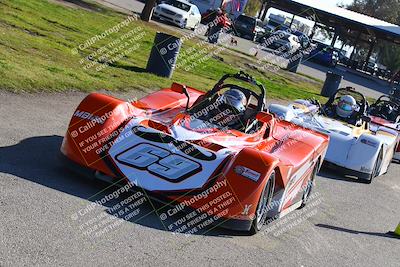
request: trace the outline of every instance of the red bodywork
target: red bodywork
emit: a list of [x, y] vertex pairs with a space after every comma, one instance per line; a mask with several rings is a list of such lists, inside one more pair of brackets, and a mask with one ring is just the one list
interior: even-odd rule
[[371, 121], [374, 125], [375, 124], [387, 127], [397, 131], [399, 135], [397, 143], [396, 154], [395, 152], [395, 157], [400, 157], [399, 153], [400, 155], [400, 144], [399, 146], [400, 140], [400, 133], [399, 126], [396, 127], [396, 124], [382, 118], [370, 115]]
[[[244, 227], [228, 226], [235, 229], [246, 230], [249, 226], [248, 222], [253, 220], [262, 191], [273, 171], [276, 175], [276, 181], [273, 200], [277, 203], [274, 209], [275, 214], [282, 214], [301, 200], [303, 193], [302, 188], [309, 182], [313, 169], [322, 163], [329, 141], [326, 135], [310, 131], [285, 121], [280, 121], [265, 112], [259, 112], [256, 118], [263, 123], [262, 127], [251, 135], [235, 130], [206, 129], [209, 134], [199, 139], [186, 142], [216, 153], [225, 149], [229, 151], [213, 171], [203, 167], [202, 171], [212, 171], [202, 186], [183, 190], [146, 190], [153, 195], [165, 201], [172, 201], [174, 205], [187, 202], [190, 207], [225, 220], [233, 220], [239, 224], [243, 221]], [[130, 139], [124, 126], [137, 119], [135, 124], [146, 129], [152, 129], [170, 135], [172, 127], [182, 122], [185, 118], [184, 113], [187, 99], [184, 95], [167, 87], [134, 102], [129, 103], [113, 97], [97, 93], [90, 94], [80, 103], [71, 120], [61, 148], [62, 153], [69, 159], [81, 166], [100, 173], [117, 181], [123, 177], [130, 179], [121, 169], [110, 151], [119, 138], [127, 149]], [[260, 178], [256, 181], [239, 174], [236, 170], [237, 166], [243, 166], [260, 174]], [[214, 208], [211, 200], [219, 199], [223, 195], [231, 197], [227, 204], [228, 208], [223, 210]], [[189, 107], [205, 93], [187, 86], [190, 97]], [[217, 190], [208, 192], [208, 197], [193, 201], [193, 196], [205, 191], [213, 186], [226, 184]]]

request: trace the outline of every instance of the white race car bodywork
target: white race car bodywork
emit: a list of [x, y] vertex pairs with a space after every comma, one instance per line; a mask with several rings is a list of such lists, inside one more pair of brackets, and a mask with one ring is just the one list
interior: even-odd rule
[[365, 121], [363, 125], [359, 127], [318, 114], [319, 107], [306, 100], [298, 100], [287, 106], [277, 104], [270, 104], [269, 111], [284, 120], [290, 121], [301, 126], [329, 135], [330, 139], [329, 145], [325, 160], [349, 171], [360, 178], [367, 179], [373, 174], [379, 155], [382, 154], [381, 161], [377, 175], [381, 175], [387, 172], [388, 167], [393, 157], [396, 148], [397, 132], [387, 127], [376, 125], [370, 128]]
[[[185, 190], [201, 188], [207, 181], [214, 171], [229, 154], [229, 150], [222, 149], [216, 153], [212, 152], [194, 144], [190, 144], [190, 148], [196, 149], [199, 154], [203, 154], [208, 159], [202, 160], [192, 158], [174, 146], [170, 143], [144, 139], [145, 133], [154, 134], [156, 135], [162, 133], [154, 129], [139, 126], [142, 119], [133, 119], [126, 126], [119, 136], [128, 137], [119, 142], [115, 142], [109, 151], [109, 153], [115, 164], [128, 179], [132, 182], [147, 190], [154, 191], [162, 191]], [[144, 161], [150, 161], [154, 158], [160, 157], [167, 165], [179, 163], [179, 168], [167, 168], [157, 164], [153, 164], [143, 169], [143, 165], [149, 165]], [[189, 178], [181, 180], [186, 174], [190, 174]], [[189, 148], [183, 140], [181, 146]], [[174, 138], [181, 139], [182, 135], [175, 135]], [[173, 126], [173, 128], [182, 128], [179, 126]], [[184, 138], [185, 141], [189, 139]]]

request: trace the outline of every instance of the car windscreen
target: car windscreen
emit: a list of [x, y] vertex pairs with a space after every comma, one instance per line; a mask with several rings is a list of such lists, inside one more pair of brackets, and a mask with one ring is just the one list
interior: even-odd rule
[[178, 1], [170, 0], [171, 1], [167, 1], [166, 4], [170, 5], [185, 11], [189, 11], [191, 6], [182, 2]]

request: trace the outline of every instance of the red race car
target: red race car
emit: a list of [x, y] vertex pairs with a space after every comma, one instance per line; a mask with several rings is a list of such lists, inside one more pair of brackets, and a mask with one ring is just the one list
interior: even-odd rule
[[[189, 209], [191, 220], [187, 219], [188, 226], [199, 229], [209, 224], [251, 233], [259, 232], [268, 217], [278, 218], [294, 209], [304, 206], [311, 192], [315, 175], [318, 171], [326, 153], [329, 139], [326, 135], [308, 130], [285, 121], [279, 121], [266, 111], [266, 94], [264, 86], [247, 74], [241, 73], [224, 75], [209, 92], [205, 92], [174, 82], [170, 88], [162, 89], [134, 102], [129, 103], [113, 97], [93, 92], [85, 98], [74, 112], [60, 150], [74, 170], [84, 170], [94, 177], [113, 183], [122, 179], [133, 184], [153, 199], [169, 204], [170, 209], [162, 216], [172, 216], [176, 210]], [[248, 87], [258, 88], [258, 93]]]
[[[399, 139], [400, 137], [400, 100], [399, 96], [400, 90], [393, 90], [389, 96], [384, 95], [377, 99], [369, 108], [368, 112], [371, 119], [371, 127], [376, 127], [376, 125], [382, 125], [395, 130], [399, 131]], [[400, 161], [400, 139], [397, 142], [396, 150], [394, 154], [393, 159]]]

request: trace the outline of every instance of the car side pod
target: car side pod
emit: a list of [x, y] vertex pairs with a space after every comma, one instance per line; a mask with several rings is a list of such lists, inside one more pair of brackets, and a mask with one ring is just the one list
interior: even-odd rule
[[71, 119], [61, 147], [61, 153], [71, 160], [82, 165], [90, 167], [92, 169], [101, 171], [104, 173], [110, 173], [110, 168], [106, 166], [102, 160], [99, 160], [103, 152], [108, 150], [108, 145], [110, 137], [116, 137], [124, 126], [124, 122], [130, 117], [138, 114], [142, 111], [134, 107], [131, 103], [109, 96], [98, 93], [92, 93], [85, 97], [74, 112]]
[[392, 231], [388, 232], [388, 234], [389, 234], [400, 239], [400, 222], [393, 233]]

